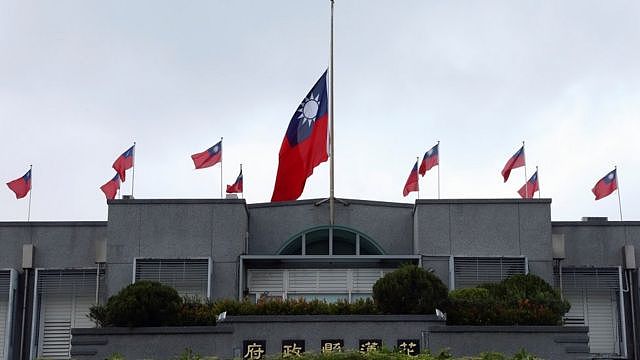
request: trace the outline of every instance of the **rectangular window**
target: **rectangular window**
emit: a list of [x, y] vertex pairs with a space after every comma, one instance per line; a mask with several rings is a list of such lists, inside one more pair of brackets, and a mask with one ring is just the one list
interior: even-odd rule
[[[621, 290], [620, 286], [622, 275], [619, 267], [599, 268], [573, 267], [562, 267], [562, 286], [564, 298], [572, 304], [569, 311], [564, 317], [565, 326], [589, 326], [589, 346], [591, 354], [620, 354], [620, 330], [624, 324], [621, 320], [619, 301]], [[555, 272], [556, 284], [560, 287], [560, 277], [556, 268]]]
[[379, 278], [394, 269], [361, 268], [363, 269], [251, 269], [247, 270], [248, 293], [255, 299], [266, 298], [303, 298], [309, 300], [318, 299], [333, 302], [343, 299], [353, 302], [357, 299], [371, 298], [372, 287]]
[[49, 359], [70, 359], [70, 349], [71, 327], [79, 328], [96, 327], [88, 318], [89, 309], [95, 302], [97, 269], [80, 269], [48, 270], [36, 269], [36, 295], [34, 301], [34, 308], [38, 309], [37, 315], [34, 319], [34, 336], [31, 341], [37, 341], [37, 356]]
[[0, 270], [0, 360], [7, 360], [11, 358], [10, 349], [11, 341], [12, 321], [14, 304], [17, 282], [17, 272], [11, 268], [6, 270]]
[[473, 287], [485, 283], [494, 283], [499, 282], [512, 275], [519, 274], [526, 274], [528, 271], [525, 257], [453, 257], [453, 279], [451, 287], [456, 289]]
[[136, 258], [134, 261], [135, 270], [134, 275], [134, 281], [145, 280], [156, 281], [172, 287], [177, 290], [181, 296], [192, 296], [202, 298], [206, 298], [210, 296], [210, 286], [211, 262], [209, 258], [177, 259], [160, 259]]

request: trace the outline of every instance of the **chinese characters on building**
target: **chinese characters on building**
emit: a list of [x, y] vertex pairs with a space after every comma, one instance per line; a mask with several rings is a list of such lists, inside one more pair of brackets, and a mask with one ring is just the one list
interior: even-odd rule
[[250, 360], [260, 360], [265, 357], [266, 349], [266, 340], [244, 340], [243, 343], [243, 359]]
[[382, 349], [382, 340], [380, 339], [360, 339], [359, 342], [359, 351], [362, 353], [366, 353], [374, 351], [377, 351]]
[[397, 351], [409, 356], [417, 356], [420, 352], [420, 343], [418, 339], [397, 339]]
[[305, 340], [282, 340], [282, 347], [281, 351], [282, 353], [282, 357], [300, 357], [305, 351]]
[[321, 352], [324, 353], [337, 352], [341, 352], [344, 346], [344, 340], [342, 339], [323, 339], [325, 340], [321, 340]]

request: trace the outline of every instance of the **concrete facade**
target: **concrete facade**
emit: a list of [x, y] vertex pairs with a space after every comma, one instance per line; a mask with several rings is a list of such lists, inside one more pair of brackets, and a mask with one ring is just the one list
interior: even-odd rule
[[[303, 270], [314, 270], [319, 278], [325, 270], [344, 271], [349, 280], [359, 271], [380, 269], [380, 275], [405, 261], [417, 263], [436, 274], [449, 286], [460, 283], [455, 279], [464, 264], [477, 261], [477, 276], [521, 263], [523, 271], [527, 270], [558, 286], [560, 268], [589, 271], [594, 268], [620, 272], [621, 288], [612, 290], [610, 304], [614, 313], [611, 355], [633, 359], [635, 338], [632, 312], [637, 319], [638, 282], [637, 266], [626, 270], [621, 248], [626, 245], [635, 246], [635, 257], [640, 256], [640, 222], [595, 221], [551, 222], [550, 199], [493, 199], [417, 200], [415, 204], [409, 204], [347, 199], [345, 204], [336, 203], [336, 226], [353, 232], [361, 242], [372, 241], [380, 252], [371, 256], [321, 254], [313, 257], [284, 255], [279, 252], [289, 241], [311, 229], [328, 227], [328, 204], [312, 200], [278, 203], [247, 204], [244, 200], [181, 199], [153, 200], [124, 199], [109, 202], [108, 222], [0, 222], [0, 269], [15, 269], [20, 275], [15, 305], [11, 312], [14, 319], [11, 333], [12, 359], [19, 359], [22, 346], [22, 359], [34, 359], [42, 349], [43, 306], [47, 289], [36, 289], [35, 269], [60, 271], [61, 276], [74, 269], [94, 269], [102, 274], [96, 281], [85, 279], [85, 285], [97, 284], [97, 301], [103, 301], [134, 281], [134, 263], [139, 260], [208, 259], [211, 263], [206, 275], [211, 298], [239, 298], [259, 290], [251, 289], [259, 271], [273, 270], [285, 280]], [[563, 235], [566, 255], [563, 259], [553, 259], [552, 238]], [[23, 245], [33, 245], [35, 252], [32, 269], [22, 268]], [[283, 283], [281, 292], [270, 290], [269, 296], [300, 296], [295, 287]], [[102, 246], [106, 242], [105, 263], [96, 264]], [[329, 291], [331, 296], [352, 296], [350, 284], [344, 294]], [[585, 295], [584, 307], [588, 310], [591, 293]], [[22, 305], [26, 294], [24, 327], [22, 319]], [[73, 302], [87, 300], [88, 291]], [[234, 334], [245, 334], [238, 324]], [[312, 289], [303, 295], [314, 296]]]

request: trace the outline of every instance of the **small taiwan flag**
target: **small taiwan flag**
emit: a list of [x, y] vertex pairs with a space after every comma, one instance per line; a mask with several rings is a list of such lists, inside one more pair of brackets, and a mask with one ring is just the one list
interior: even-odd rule
[[243, 177], [242, 170], [240, 170], [240, 173], [237, 178], [234, 184], [230, 185], [227, 185], [226, 193], [243, 193]]
[[216, 164], [222, 160], [222, 140], [208, 149], [202, 152], [191, 155], [193, 161], [196, 169], [200, 169], [210, 167]]
[[524, 146], [522, 146], [507, 162], [501, 172], [505, 183], [508, 179], [511, 171], [516, 168], [520, 167], [525, 166], [525, 157]]
[[7, 183], [7, 185], [15, 194], [17, 199], [21, 199], [27, 195], [31, 188], [31, 169], [20, 178], [14, 180]]
[[439, 144], [437, 144], [434, 146], [424, 154], [419, 170], [420, 175], [424, 176], [428, 170], [437, 165], [439, 165]]
[[607, 196], [614, 192], [618, 188], [617, 181], [617, 170], [615, 169], [610, 172], [597, 182], [593, 188], [592, 191], [595, 196], [595, 200], [598, 200]]
[[108, 200], [112, 200], [115, 199], [117, 192], [120, 188], [120, 181], [119, 174], [116, 174], [113, 178], [99, 188], [103, 191], [103, 192]]
[[114, 170], [118, 173], [121, 180], [123, 182], [125, 181], [126, 171], [127, 170], [133, 167], [135, 147], [135, 145], [128, 149], [117, 158], [114, 162], [112, 166]]
[[533, 198], [534, 192], [539, 191], [538, 172], [536, 171], [531, 177], [526, 184], [521, 187], [518, 191], [518, 192], [522, 198], [529, 199]]
[[406, 196], [405, 197], [411, 192], [415, 191], [419, 191], [418, 174], [418, 163], [416, 160], [416, 162], [410, 173], [410, 174], [405, 184], [403, 191], [403, 196]]

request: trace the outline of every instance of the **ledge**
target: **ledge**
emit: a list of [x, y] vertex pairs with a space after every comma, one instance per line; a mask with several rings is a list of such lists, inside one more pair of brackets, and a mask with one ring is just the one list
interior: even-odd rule
[[289, 322], [293, 323], [308, 322], [432, 322], [443, 323], [445, 322], [434, 315], [247, 315], [245, 316], [227, 316], [225, 323], [238, 323]]
[[578, 327], [550, 326], [539, 325], [533, 326], [516, 325], [510, 326], [478, 326], [456, 325], [450, 325], [448, 326], [433, 326], [428, 330], [432, 333], [467, 333], [471, 332], [476, 333], [583, 333], [586, 335], [588, 332], [588, 327]]
[[72, 335], [93, 335], [97, 336], [108, 335], [146, 335], [169, 334], [212, 334], [219, 333], [223, 334], [227, 333], [229, 334], [233, 333], [233, 329], [230, 326], [221, 325], [217, 326], [187, 326], [165, 327], [138, 327], [134, 328], [122, 327], [92, 328], [71, 328]]

